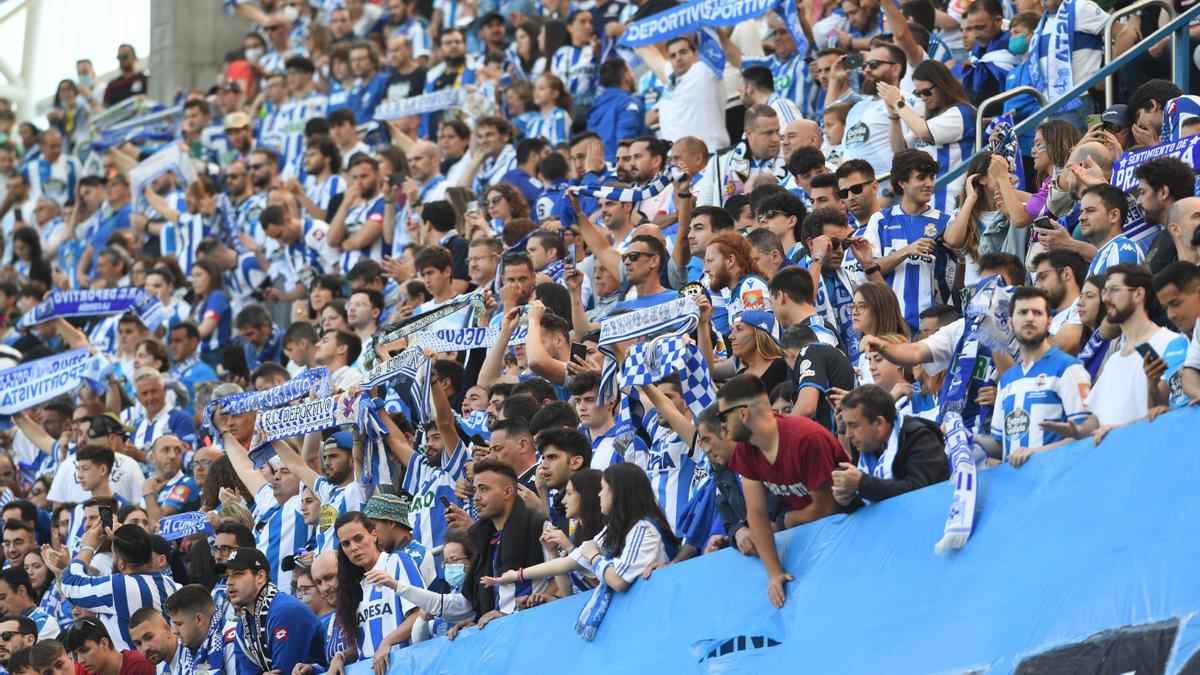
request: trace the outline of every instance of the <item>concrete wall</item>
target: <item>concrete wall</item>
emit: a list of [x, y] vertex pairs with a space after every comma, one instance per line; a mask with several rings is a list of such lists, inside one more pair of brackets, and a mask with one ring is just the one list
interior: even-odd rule
[[249, 28], [249, 23], [237, 15], [223, 16], [222, 2], [202, 0], [151, 0], [151, 51], [147, 65], [151, 74], [150, 97], [164, 103], [171, 102], [177, 85], [205, 89], [217, 82], [225, 54], [240, 47], [242, 37]]

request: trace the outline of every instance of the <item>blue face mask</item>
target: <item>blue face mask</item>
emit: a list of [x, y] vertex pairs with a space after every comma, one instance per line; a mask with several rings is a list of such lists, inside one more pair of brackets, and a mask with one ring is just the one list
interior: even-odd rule
[[444, 568], [444, 576], [446, 581], [453, 587], [460, 587], [465, 580], [466, 568], [465, 564], [459, 563], [454, 564], [447, 564]]
[[1029, 45], [1029, 38], [1025, 35], [1012, 35], [1009, 41], [1008, 50], [1013, 54], [1019, 56], [1023, 55], [1027, 52]]

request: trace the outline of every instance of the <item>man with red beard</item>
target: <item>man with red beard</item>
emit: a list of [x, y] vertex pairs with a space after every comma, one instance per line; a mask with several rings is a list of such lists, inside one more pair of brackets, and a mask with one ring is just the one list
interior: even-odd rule
[[723, 326], [719, 320], [714, 320], [714, 328], [723, 335], [729, 335], [731, 324], [746, 310], [771, 310], [770, 294], [763, 272], [754, 261], [750, 244], [746, 238], [735, 231], [721, 231], [710, 239], [704, 253], [704, 268], [710, 279], [710, 288], [721, 295], [728, 310]]

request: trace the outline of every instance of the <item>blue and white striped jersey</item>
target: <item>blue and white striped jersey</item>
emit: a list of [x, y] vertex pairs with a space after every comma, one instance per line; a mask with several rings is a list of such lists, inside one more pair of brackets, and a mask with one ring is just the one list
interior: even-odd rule
[[[84, 506], [82, 501], [74, 506], [69, 522], [67, 545], [68, 552], [73, 556], [76, 554], [82, 545], [80, 541], [85, 531], [85, 525]], [[118, 493], [114, 492], [113, 497], [117, 502], [119, 507], [126, 505], [128, 501]]]
[[271, 117], [271, 123], [269, 128], [265, 119], [263, 125], [262, 144], [273, 147], [280, 152], [281, 174], [284, 178], [300, 176], [303, 172], [304, 140], [304, 129], [308, 120], [324, 116], [327, 104], [327, 100], [325, 96], [313, 92], [302, 98], [292, 98], [285, 102]]
[[272, 484], [263, 484], [256, 494], [254, 512], [256, 546], [265, 554], [270, 565], [271, 579], [279, 588], [290, 588], [292, 572], [282, 570], [281, 564], [283, 559], [304, 547], [310, 536], [309, 527], [304, 521], [303, 515], [300, 509], [301, 499], [300, 495], [294, 495], [281, 506], [277, 501], [273, 493]]
[[81, 175], [81, 165], [75, 157], [64, 154], [52, 163], [40, 157], [26, 164], [21, 170], [27, 181], [30, 199], [36, 202], [39, 197], [44, 196], [51, 198], [61, 206], [74, 199], [76, 186]]
[[168, 597], [178, 590], [179, 586], [169, 575], [161, 572], [134, 574], [118, 574], [96, 577], [89, 576], [87, 566], [78, 559], [73, 559], [61, 578], [60, 585], [64, 597], [80, 607], [94, 612], [105, 626], [117, 651], [131, 649], [133, 641], [128, 627], [131, 615], [143, 607], [153, 607], [161, 611]]
[[333, 525], [338, 517], [350, 511], [361, 511], [367, 500], [364, 486], [356, 480], [344, 487], [337, 486], [328, 481], [324, 476], [320, 476], [313, 487], [314, 493], [319, 497], [322, 504], [317, 536], [317, 553], [336, 549], [338, 542]]
[[[926, 152], [939, 162], [939, 178], [953, 167], [957, 167], [973, 154], [975, 131], [975, 110], [967, 104], [961, 103], [953, 106], [931, 119], [927, 120], [928, 129], [933, 138], [933, 143], [921, 141], [906, 126], [904, 132], [905, 138], [909, 146]], [[956, 180], [935, 191], [932, 204], [934, 208], [944, 212], [956, 208], [956, 199], [962, 188], [963, 180]]]
[[651, 435], [652, 443], [646, 453], [635, 452], [630, 458], [646, 472], [656, 499], [670, 523], [678, 532], [682, 511], [689, 499], [696, 462], [690, 446], [667, 425], [661, 423], [657, 410], [649, 410], [643, 419], [643, 425]]
[[252, 194], [240, 202], [234, 204], [235, 226], [236, 230], [258, 241], [265, 241], [266, 237], [259, 221], [262, 211], [267, 207], [267, 196], [265, 192]]
[[[357, 637], [359, 660], [372, 659], [386, 636], [396, 629], [404, 620], [405, 615], [417, 607], [388, 587], [376, 586], [364, 579], [361, 583], [363, 595], [356, 612], [359, 625]], [[373, 569], [385, 572], [390, 578], [405, 579], [413, 586], [424, 588], [427, 583], [422, 577], [417, 563], [413, 558], [402, 552], [387, 554], [381, 552]], [[406, 642], [398, 646], [407, 646]]]
[[582, 47], [565, 45], [557, 50], [551, 60], [550, 70], [562, 79], [568, 92], [573, 98], [576, 105], [590, 105], [594, 100], [598, 90], [596, 60], [593, 47], [589, 44]]
[[[808, 65], [805, 60], [805, 53], [797, 48], [787, 58], [780, 58], [777, 54], [773, 54], [764, 59], [752, 61], [748, 59], [743, 61], [743, 68], [752, 65], [763, 65], [770, 69], [774, 77], [774, 89], [777, 94], [792, 102], [797, 103], [802, 102], [802, 92], [804, 85], [810, 81]], [[818, 119], [815, 115], [807, 119]]]
[[[921, 239], [932, 239], [944, 230], [950, 220], [949, 215], [930, 206], [920, 214], [906, 214], [898, 203], [885, 210], [874, 214], [866, 226], [858, 231], [855, 236], [865, 236], [871, 243], [876, 259], [888, 256]], [[915, 335], [919, 331], [919, 313], [935, 303], [939, 285], [936, 278], [936, 255], [924, 256], [911, 256], [896, 267], [885, 278], [896, 294], [904, 317]], [[842, 268], [852, 268], [857, 266], [857, 261], [847, 255]], [[863, 277], [860, 270], [858, 276]]]
[[1122, 235], [1118, 235], [1104, 244], [1098, 249], [1095, 257], [1089, 265], [1087, 276], [1106, 274], [1107, 269], [1118, 264], [1128, 263], [1139, 264], [1144, 260], [1144, 255], [1140, 247], [1131, 240]]
[[463, 477], [465, 464], [469, 456], [466, 445], [460, 441], [449, 455], [443, 451], [441, 459], [441, 467], [431, 466], [423, 451], [415, 451], [406, 468], [403, 486], [413, 497], [408, 516], [413, 529], [413, 535], [424, 547], [432, 549], [442, 545], [446, 530], [445, 509], [440, 498], [444, 497], [455, 504], [460, 504], [454, 493], [455, 482]]
[[318, 183], [314, 176], [307, 176], [304, 183], [305, 193], [309, 200], [324, 210], [328, 210], [330, 202], [334, 196], [343, 192], [346, 188], [345, 182], [339, 174], [334, 172]]
[[1091, 379], [1087, 371], [1077, 359], [1052, 346], [1042, 357], [1028, 367], [1019, 362], [1002, 375], [998, 384], [997, 409], [992, 416], [991, 435], [1002, 443], [1005, 458], [1016, 448], [1036, 448], [1061, 440], [1059, 435], [1041, 428], [1041, 423], [1070, 421], [1081, 422], [1090, 415], [1084, 403], [1091, 385]]
[[[349, 209], [345, 219], [345, 234], [347, 238], [354, 235], [368, 222], [383, 224], [384, 200], [382, 195], [376, 195], [373, 199], [364, 202]], [[346, 273], [361, 259], [365, 257], [375, 260], [383, 260], [383, 243], [382, 230], [379, 235], [370, 243], [361, 249], [349, 251], [343, 251], [339, 260], [341, 273]]]
[[790, 99], [784, 97], [777, 93], [773, 93], [766, 101], [766, 105], [772, 108], [778, 115], [781, 129], [792, 122], [804, 118], [797, 104]]
[[538, 113], [528, 124], [525, 135], [530, 138], [535, 137], [545, 138], [552, 146], [565, 142], [570, 138], [572, 121], [569, 112], [557, 107], [547, 113]]
[[412, 46], [413, 58], [418, 59], [432, 55], [432, 42], [423, 20], [419, 17], [412, 17], [403, 24], [390, 28], [389, 37], [393, 37], [402, 34], [408, 37]]
[[630, 430], [628, 435], [632, 435], [632, 441], [625, 443], [623, 438], [624, 434], [617, 433], [621, 428], [622, 424], [615, 424], [603, 434], [597, 437], [592, 437], [589, 429], [585, 426], [581, 426], [581, 431], [588, 435], [591, 441], [593, 455], [591, 459], [590, 468], [602, 471], [611, 465], [625, 460], [626, 453], [636, 454], [649, 452], [644, 441]]

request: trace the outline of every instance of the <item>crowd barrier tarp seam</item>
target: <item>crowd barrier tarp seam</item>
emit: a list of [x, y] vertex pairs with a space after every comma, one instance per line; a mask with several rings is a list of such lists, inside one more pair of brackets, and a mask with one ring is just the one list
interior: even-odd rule
[[[784, 609], [774, 611], [765, 594], [766, 577], [759, 560], [728, 550], [660, 570], [615, 599], [594, 643], [577, 637], [573, 624], [586, 597], [568, 598], [463, 632], [455, 643], [437, 639], [394, 652], [391, 673], [525, 673], [564, 668], [577, 672], [727, 672], [772, 669], [817, 673], [1014, 673], [1023, 660], [1089, 639], [1108, 630], [1179, 620], [1181, 626], [1166, 671], [1178, 672], [1200, 646], [1200, 629], [1192, 618], [1200, 606], [1200, 576], [1193, 571], [1200, 554], [1200, 409], [1192, 408], [1111, 432], [1099, 447], [1089, 439], [1034, 457], [1020, 469], [1002, 466], [982, 471], [975, 531], [967, 546], [946, 556], [934, 555], [952, 490], [948, 482], [778, 534], [783, 564], [794, 577]], [[703, 659], [712, 646], [739, 635], [771, 637], [780, 645]], [[369, 664], [357, 664], [350, 673], [369, 673]]]

